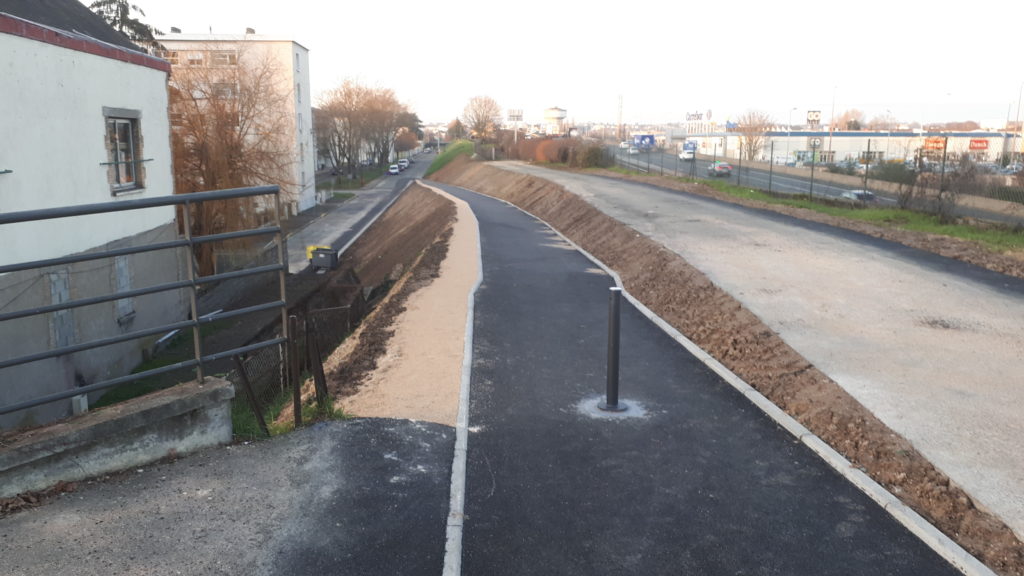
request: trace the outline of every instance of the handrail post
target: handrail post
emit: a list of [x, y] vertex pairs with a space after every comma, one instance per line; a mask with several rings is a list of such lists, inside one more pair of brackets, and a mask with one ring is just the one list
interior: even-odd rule
[[[277, 249], [278, 264], [282, 266], [279, 272], [279, 281], [280, 301], [287, 303], [286, 297], [286, 276], [288, 272], [288, 264], [287, 255], [285, 249], [285, 238], [282, 226], [282, 220], [281, 216], [282, 210], [280, 195], [280, 189], [274, 193], [275, 205], [275, 224], [278, 230], [275, 240]], [[288, 316], [287, 304], [281, 310], [281, 324], [282, 338], [288, 339], [290, 335]]]
[[192, 222], [190, 210], [191, 203], [187, 198], [182, 206], [184, 225], [184, 234], [187, 242], [186, 265], [188, 280], [190, 284], [189, 288], [191, 315], [193, 323], [192, 329], [193, 335], [194, 356], [197, 363], [196, 367], [197, 381], [202, 384], [204, 380], [204, 373], [202, 361], [202, 353], [198, 306], [198, 286], [196, 280], [194, 245], [191, 228]]

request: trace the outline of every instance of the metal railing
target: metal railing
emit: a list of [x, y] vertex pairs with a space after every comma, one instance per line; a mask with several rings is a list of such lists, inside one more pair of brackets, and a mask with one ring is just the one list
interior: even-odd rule
[[[285, 281], [287, 267], [281, 223], [282, 212], [279, 187], [275, 186], [262, 186], [53, 208], [0, 214], [0, 226], [20, 223], [144, 209], [167, 206], [182, 206], [184, 235], [176, 240], [12, 264], [0, 266], [0, 273], [16, 272], [162, 250], [186, 250], [186, 279], [128, 291], [118, 292], [0, 314], [0, 324], [7, 321], [156, 293], [186, 289], [190, 296], [190, 319], [156, 326], [136, 331], [55, 348], [42, 352], [19, 356], [0, 361], [0, 372], [8, 368], [184, 329], [192, 328], [194, 358], [171, 365], [113, 378], [30, 399], [0, 407], [0, 415], [6, 414], [73, 397], [177, 370], [195, 368], [197, 380], [202, 381], [204, 364], [217, 360], [287, 343], [289, 338], [286, 304]], [[274, 226], [192, 237], [190, 206], [208, 201], [244, 198], [274, 195]], [[224, 273], [199, 276], [193, 250], [200, 245], [215, 242], [272, 235], [277, 248], [277, 263]], [[198, 293], [200, 287], [233, 278], [248, 277], [272, 272], [278, 272], [280, 295], [279, 300], [201, 316], [198, 312]], [[199, 326], [217, 321], [276, 308], [281, 310], [280, 336], [204, 356]]]

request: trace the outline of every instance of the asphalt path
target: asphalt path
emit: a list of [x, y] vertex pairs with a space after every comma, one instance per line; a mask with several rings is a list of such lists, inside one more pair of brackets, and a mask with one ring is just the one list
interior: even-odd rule
[[540, 222], [503, 203], [448, 186], [441, 187], [471, 204], [480, 226], [484, 280], [476, 294], [463, 538], [462, 573], [467, 575], [536, 574], [952, 574], [959, 573], [874, 503], [634, 308], [622, 303], [621, 399], [630, 409], [615, 417], [595, 409], [604, 392], [609, 293], [614, 280]]
[[0, 572], [6, 576], [214, 575], [440, 575], [443, 560], [454, 432], [450, 427], [429, 423], [383, 419], [356, 419], [318, 424], [272, 440], [207, 449], [172, 463], [155, 463], [100, 480], [80, 483], [77, 490], [37, 508], [0, 519]]
[[550, 170], [518, 163], [504, 163], [501, 167], [542, 177], [560, 184], [611, 216], [679, 254], [766, 323], [790, 345], [913, 445], [977, 501], [1019, 532], [1024, 531], [1024, 455], [1018, 450], [1024, 429], [1018, 408], [1024, 401], [1024, 392], [1018, 384], [1024, 369], [1024, 281], [961, 262], [847, 230], [649, 185]]

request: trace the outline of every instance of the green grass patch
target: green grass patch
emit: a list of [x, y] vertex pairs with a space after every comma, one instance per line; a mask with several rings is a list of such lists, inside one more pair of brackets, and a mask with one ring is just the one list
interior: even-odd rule
[[[253, 413], [244, 392], [240, 391], [232, 403], [232, 420], [233, 434], [236, 440], [255, 440], [265, 438]], [[291, 389], [286, 389], [279, 392], [271, 401], [269, 405], [263, 407], [265, 420], [271, 437], [290, 432], [294, 429], [294, 419], [290, 410], [283, 422], [277, 422], [283, 410], [290, 405], [292, 394]], [[302, 421], [304, 425], [318, 421], [348, 419], [342, 409], [330, 406], [322, 411], [315, 402], [303, 404], [301, 411], [302, 415]]]
[[343, 202], [355, 197], [355, 194], [350, 192], [334, 192], [332, 195], [332, 199], [341, 202]]
[[429, 176], [445, 166], [457, 157], [462, 155], [471, 156], [474, 152], [474, 146], [471, 141], [463, 140], [459, 140], [449, 144], [444, 151], [437, 156], [426, 171], [426, 176]]
[[722, 192], [738, 198], [756, 200], [771, 204], [798, 207], [833, 216], [900, 229], [922, 232], [974, 241], [994, 251], [1015, 251], [1024, 250], [1024, 231], [1016, 229], [997, 227], [981, 227], [965, 224], [942, 224], [937, 216], [896, 208], [852, 207], [822, 203], [805, 196], [801, 196], [789, 198], [772, 196], [764, 192], [713, 180], [705, 180], [703, 183]]
[[365, 186], [365, 183], [375, 179], [384, 174], [386, 169], [378, 166], [372, 166], [368, 167], [363, 167], [355, 179], [340, 175], [328, 180], [321, 181], [316, 184], [316, 191], [321, 192], [342, 191], [360, 189]]
[[[183, 368], [143, 378], [113, 387], [106, 391], [98, 401], [91, 405], [95, 408], [112, 405], [168, 388], [177, 384], [195, 380], [195, 368]], [[178, 332], [164, 348], [132, 369], [131, 373], [140, 373], [194, 359], [193, 333], [191, 329], [185, 329]], [[200, 325], [200, 336], [204, 338], [230, 325], [230, 320]]]

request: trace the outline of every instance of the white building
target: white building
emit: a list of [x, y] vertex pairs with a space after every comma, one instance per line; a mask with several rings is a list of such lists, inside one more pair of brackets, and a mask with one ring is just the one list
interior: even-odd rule
[[156, 38], [167, 49], [160, 54], [169, 61], [172, 67], [215, 67], [244, 65], [247, 60], [253, 62], [267, 57], [276, 63], [279, 90], [291, 96], [285, 113], [290, 120], [289, 132], [285, 136], [292, 151], [291, 172], [284, 178], [288, 183], [282, 187], [282, 198], [289, 199], [291, 211], [295, 213], [312, 207], [316, 204], [315, 185], [316, 154], [313, 133], [313, 125], [309, 73], [309, 53], [306, 48], [290, 39], [254, 34], [249, 30], [247, 34], [230, 35], [218, 34], [185, 34], [176, 32]]
[[[173, 194], [167, 98], [168, 63], [145, 54], [76, 0], [38, 0], [31, 2], [0, 0], [0, 135], [0, 213], [164, 196]], [[19, 311], [182, 279], [179, 257], [174, 251], [161, 251], [0, 274], [0, 312]], [[86, 252], [174, 240], [178, 237], [173, 206], [143, 210], [0, 226], [0, 265], [16, 264]], [[0, 361], [103, 337], [143, 329], [184, 318], [185, 302], [180, 292], [168, 292], [0, 322]], [[0, 406], [126, 374], [142, 359], [141, 343], [131, 342], [0, 370]], [[69, 414], [70, 401], [0, 417], [0, 427], [43, 423]]]

